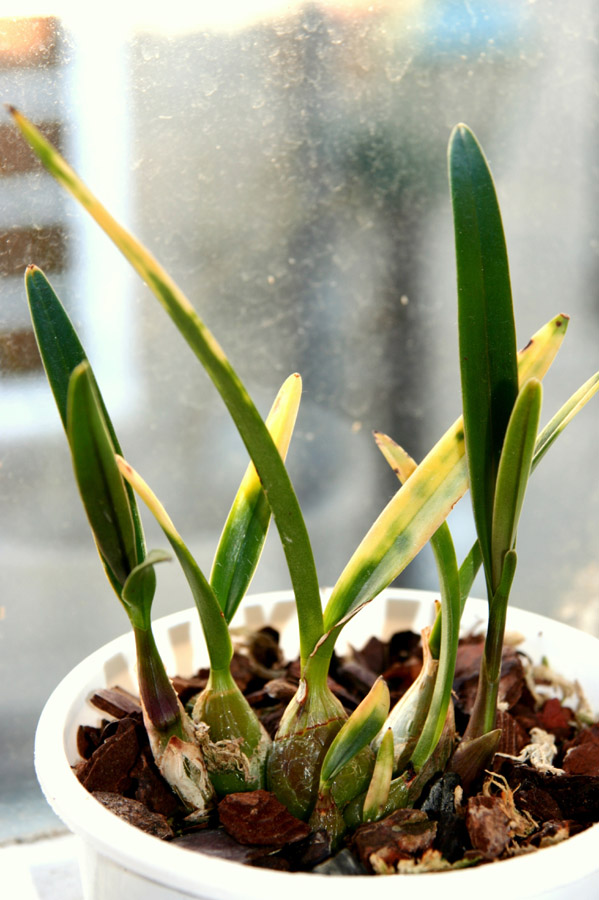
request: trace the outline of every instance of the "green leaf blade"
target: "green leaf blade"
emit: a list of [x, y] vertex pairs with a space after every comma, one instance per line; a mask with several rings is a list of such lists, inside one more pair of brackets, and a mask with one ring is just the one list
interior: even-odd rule
[[73, 370], [88, 358], [67, 314], [43, 272], [35, 266], [28, 266], [25, 277], [25, 284], [33, 327], [42, 360], [58, 409], [63, 425], [66, 430], [68, 386]]
[[455, 550], [449, 527], [445, 524], [437, 531], [432, 545], [441, 589], [441, 633], [439, 655], [439, 665], [432, 697], [425, 723], [411, 759], [412, 764], [417, 772], [425, 765], [436, 748], [444, 727], [451, 698], [458, 648], [461, 612], [459, 575]]
[[[226, 621], [230, 622], [250, 584], [260, 558], [270, 523], [271, 509], [254, 465], [250, 463], [241, 483], [224, 527], [215, 556], [210, 577], [210, 583], [225, 614]], [[281, 456], [285, 460], [294, 428], [300, 402], [302, 385], [301, 377], [295, 373], [286, 380], [279, 391], [266, 421], [266, 425]]]
[[491, 527], [496, 475], [505, 432], [518, 389], [517, 355], [508, 261], [501, 217], [491, 174], [482, 151], [471, 131], [465, 125], [458, 125], [452, 134], [449, 147], [449, 171], [454, 221], [458, 287], [459, 347], [467, 460], [475, 521], [488, 577], [491, 570]]
[[147, 483], [131, 465], [121, 457], [117, 455], [115, 462], [119, 472], [140, 497], [158, 522], [175, 553], [190, 587], [199, 615], [207, 646], [211, 668], [228, 670], [233, 653], [229, 631], [223, 612], [209, 583], [173, 523], [163, 505]]
[[[439, 442], [420, 464], [417, 471], [401, 488], [379, 516], [355, 552], [336, 583], [325, 608], [325, 629], [329, 630], [345, 623], [395, 578], [408, 565], [441, 525], [457, 501], [467, 489], [466, 468], [463, 453], [463, 437], [458, 431]], [[447, 447], [450, 442], [457, 446]]]
[[[556, 439], [588, 402], [594, 396], [599, 392], [599, 373], [595, 373], [568, 399], [539, 434], [537, 438], [531, 469], [533, 472]], [[474, 580], [482, 562], [482, 558], [479, 542], [476, 541], [462, 563], [459, 572], [461, 603], [462, 611], [469, 594]]]
[[495, 591], [499, 585], [502, 575], [505, 554], [514, 547], [517, 528], [531, 467], [536, 441], [542, 398], [542, 385], [537, 379], [530, 379], [523, 387], [519, 393], [509, 421], [499, 465], [494, 502], [492, 528], [492, 584]]
[[[69, 383], [74, 370], [82, 363], [89, 363], [85, 350], [63, 305], [43, 272], [33, 264], [26, 269], [25, 283], [32, 324], [47, 378], [53, 393], [62, 422], [68, 437], [67, 424], [67, 408]], [[145, 554], [145, 539], [133, 491], [125, 485], [135, 529], [138, 559], [143, 559]], [[105, 424], [116, 452], [122, 454], [116, 433], [90, 366], [89, 371]], [[106, 572], [117, 593], [117, 584], [113, 577], [114, 573]]]
[[[434, 658], [439, 659], [441, 648], [441, 623], [455, 635], [455, 646], [451, 643], [445, 645], [445, 655], [451, 646], [454, 655], [457, 651], [457, 637], [462, 608], [459, 602], [460, 593], [463, 588], [458, 571], [455, 550], [450, 530], [447, 522], [443, 522], [437, 531], [431, 536], [430, 543], [434, 554], [442, 597], [442, 609], [437, 616], [429, 641], [429, 647]], [[386, 435], [377, 433], [375, 437], [378, 447], [403, 484], [413, 473], [417, 467], [416, 463], [403, 448]], [[441, 725], [437, 739], [442, 728], [446, 712], [446, 707], [441, 715]], [[453, 680], [453, 668], [448, 676], [450, 685]], [[447, 660], [445, 660], [445, 674], [449, 671]]]
[[539, 434], [532, 463], [534, 469], [560, 434], [586, 404], [599, 390], [599, 372], [592, 376], [571, 396]]
[[343, 725], [333, 740], [324, 758], [321, 770], [320, 781], [321, 786], [330, 782], [340, 771], [343, 767], [373, 740], [383, 726], [389, 710], [390, 700], [389, 690], [383, 678], [379, 677], [369, 692]]
[[128, 495], [115, 461], [115, 448], [104, 417], [89, 364], [84, 362], [74, 370], [70, 381], [67, 402], [67, 433], [72, 455], [77, 484], [100, 554], [121, 587], [141, 560], [138, 558], [135, 528]]

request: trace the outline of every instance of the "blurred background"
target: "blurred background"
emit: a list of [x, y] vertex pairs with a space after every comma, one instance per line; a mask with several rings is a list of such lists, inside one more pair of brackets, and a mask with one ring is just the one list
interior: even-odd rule
[[[99, 13], [84, 3], [0, 3], [0, 94], [42, 127], [111, 210], [138, 234], [174, 276], [220, 341], [264, 414], [288, 373], [301, 371], [305, 391], [288, 465], [306, 515], [322, 584], [332, 584], [371, 523], [396, 489], [396, 481], [372, 442], [372, 429], [388, 432], [419, 460], [459, 414], [455, 273], [445, 153], [452, 125], [464, 120], [478, 134], [494, 172], [506, 230], [520, 347], [550, 317], [562, 311], [573, 317], [564, 347], [545, 383], [543, 423], [598, 366], [598, 7], [590, 0], [344, 0], [225, 0], [215, 3], [106, 3]], [[98, 646], [127, 629], [127, 621], [103, 575], [72, 479], [70, 457], [30, 330], [23, 288], [23, 268], [32, 261], [45, 270], [80, 329], [126, 454], [159, 495], [206, 571], [247, 459], [210, 382], [157, 303], [99, 231], [37, 166], [4, 114], [0, 132], [0, 840], [22, 839], [60, 828], [36, 785], [32, 761], [35, 722], [51, 689], [72, 666]], [[595, 399], [560, 439], [532, 480], [521, 524], [513, 603], [599, 634], [599, 408]], [[187, 586], [173, 564], [158, 571], [157, 616], [191, 605]], [[253, 587], [258, 590], [288, 586], [284, 561], [273, 530]], [[403, 574], [400, 584], [435, 589], [436, 576], [428, 548]], [[461, 558], [474, 538], [467, 499], [451, 513], [452, 528]], [[146, 518], [149, 547], [166, 542]]]

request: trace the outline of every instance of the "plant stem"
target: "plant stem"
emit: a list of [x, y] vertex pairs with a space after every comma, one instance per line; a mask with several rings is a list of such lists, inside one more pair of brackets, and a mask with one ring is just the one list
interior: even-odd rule
[[181, 710], [177, 697], [158, 652], [151, 628], [133, 627], [134, 632], [137, 656], [138, 676], [140, 694], [143, 706], [151, 722], [161, 735], [175, 735], [186, 740], [185, 734], [180, 724]]
[[502, 653], [507, 611], [507, 603], [517, 564], [517, 553], [512, 549], [505, 556], [502, 575], [498, 589], [490, 604], [488, 626], [480, 672], [477, 693], [473, 710], [463, 740], [470, 740], [495, 729], [498, 691], [501, 674]]
[[451, 697], [457, 654], [461, 611], [459, 578], [454, 546], [448, 527], [445, 523], [435, 534], [433, 548], [439, 576], [442, 598], [442, 619], [439, 664], [429, 711], [422, 732], [411, 759], [414, 768], [419, 771], [427, 761], [434, 750], [443, 730]]

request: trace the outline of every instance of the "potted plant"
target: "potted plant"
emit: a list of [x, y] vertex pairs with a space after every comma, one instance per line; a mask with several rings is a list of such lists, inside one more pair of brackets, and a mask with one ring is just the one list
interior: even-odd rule
[[[265, 422], [218, 344], [174, 282], [142, 246], [116, 222], [47, 141], [15, 108], [12, 117], [44, 164], [102, 226], [158, 298], [214, 382], [252, 458], [223, 530], [210, 575], [205, 577], [155, 493], [124, 457], [84, 350], [62, 306], [43, 273], [32, 265], [25, 274], [29, 305], [42, 358], [67, 435], [77, 482], [107, 577], [129, 617], [134, 637], [137, 678], [143, 719], [155, 765], [180, 802], [187, 828], [202, 828], [219, 814], [221, 824], [236, 809], [256, 811], [253, 822], [281, 813], [285, 827], [296, 828], [292, 842], [320, 843], [322, 860], [337, 857], [355, 837], [409, 820], [408, 833], [426, 834], [418, 854], [372, 851], [360, 856], [365, 872], [409, 872], [468, 867], [491, 856], [478, 846], [450, 861], [435, 846], [435, 828], [423, 807], [432, 783], [452, 792], [455, 817], [472, 791], [483, 799], [476, 809], [498, 811], [497, 788], [504, 784], [502, 803], [513, 802], [513, 789], [497, 775], [483, 781], [503, 736], [496, 717], [509, 594], [516, 566], [516, 532], [528, 478], [561, 431], [599, 388], [599, 373], [584, 384], [539, 433], [541, 381], [558, 351], [567, 327], [567, 316], [556, 316], [517, 354], [507, 256], [497, 199], [486, 160], [471, 130], [460, 124], [450, 136], [449, 171], [455, 225], [463, 414], [418, 466], [396, 442], [379, 433], [377, 443], [403, 484], [358, 547], [323, 606], [307, 531], [284, 461], [298, 408], [301, 382], [294, 374], [285, 382]], [[336, 643], [350, 622], [395, 579], [429, 540], [439, 572], [441, 604], [432, 627], [422, 632], [423, 667], [410, 688], [391, 710], [388, 685], [379, 677], [349, 716], [327, 680]], [[271, 514], [279, 531], [290, 572], [298, 623], [299, 683], [271, 740], [233, 677], [230, 623], [246, 592], [260, 556]], [[156, 583], [155, 566], [168, 557], [164, 551], [147, 552], [135, 496], [140, 497], [160, 525], [189, 583], [208, 648], [210, 677], [191, 708], [185, 708], [174, 691], [153, 628], [151, 609]], [[462, 615], [475, 575], [482, 564], [487, 588], [488, 623], [474, 702], [457, 741], [452, 695]], [[470, 486], [478, 540], [459, 568], [445, 517]], [[194, 894], [190, 881], [173, 876], [174, 896], [228, 896], [222, 860], [216, 866], [211, 892]], [[101, 808], [92, 810], [87, 797], [85, 817], [111, 815]], [[479, 869], [468, 869], [469, 885], [478, 884]], [[69, 729], [80, 713], [68, 710]], [[253, 875], [248, 875], [247, 894], [253, 896]], [[46, 770], [38, 749], [38, 772]], [[161, 845], [160, 856], [177, 848]], [[134, 833], [133, 843], [148, 838]]]
[[[253, 900], [282, 892], [294, 898], [307, 893], [322, 899], [338, 888], [351, 900], [358, 900], [371, 885], [372, 875], [337, 876], [264, 870], [185, 850], [168, 841], [160, 841], [116, 818], [80, 785], [70, 766], [77, 760], [77, 727], [96, 721], [88, 702], [90, 694], [113, 683], [135, 686], [135, 645], [130, 633], [98, 650], [70, 672], [53, 693], [42, 714], [36, 738], [36, 769], [49, 801], [68, 826], [80, 837], [80, 853], [85, 896], [105, 900], [120, 894], [153, 900], [172, 900], [191, 897], [224, 899], [239, 896]], [[520, 898], [562, 899], [595, 897], [599, 865], [596, 854], [597, 826], [593, 827], [557, 845], [490, 865], [418, 876], [400, 875], [376, 879], [377, 896], [387, 900], [397, 897], [397, 891], [417, 889], [419, 897], [430, 900], [445, 891], [450, 896], [484, 891], [484, 895], [498, 900], [508, 892]], [[597, 640], [562, 624], [512, 607], [508, 614], [508, 628], [529, 636], [521, 648], [535, 660], [547, 656], [559, 671], [566, 671], [586, 684], [594, 709], [599, 701], [599, 687], [596, 674]], [[404, 629], [417, 630], [428, 623], [436, 594], [392, 589], [347, 625], [341, 639], [360, 647], [366, 631], [385, 636]], [[170, 671], [190, 674], [207, 661], [201, 647], [201, 631], [195, 608], [168, 616], [155, 623], [156, 642]], [[281, 631], [283, 647], [291, 654], [298, 651], [293, 600], [289, 592], [249, 599], [240, 609], [241, 620], [255, 623], [257, 613]], [[464, 612], [464, 627], [479, 625], [485, 614], [485, 601], [469, 599]], [[182, 630], [185, 634], [185, 645], [181, 645]]]

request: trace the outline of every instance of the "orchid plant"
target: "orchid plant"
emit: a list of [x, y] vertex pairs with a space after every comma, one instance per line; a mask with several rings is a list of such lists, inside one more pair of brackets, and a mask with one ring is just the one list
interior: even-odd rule
[[[146, 249], [112, 217], [41, 133], [17, 109], [9, 108], [15, 123], [48, 170], [103, 228], [158, 299], [211, 378], [239, 431], [251, 460], [225, 524], [209, 577], [205, 576], [156, 495], [123, 455], [84, 349], [47, 278], [33, 265], [26, 272], [26, 288], [36, 337], [71, 450], [76, 480], [106, 575], [130, 619], [136, 641], [139, 683], [145, 722], [155, 759], [163, 775], [198, 820], [207, 817], [216, 799], [228, 793], [267, 786], [294, 815], [327, 832], [334, 847], [348, 829], [414, 803], [431, 777], [449, 767], [467, 779], [483, 768], [496, 746], [495, 714], [506, 610], [516, 565], [515, 535], [529, 475], [558, 435], [599, 388], [599, 372], [580, 388], [539, 434], [541, 383], [565, 336], [569, 317], [556, 315], [517, 353], [507, 255], [498, 203], [487, 161], [472, 132], [463, 124], [454, 128], [449, 145], [449, 170], [455, 229], [463, 413], [419, 465], [390, 437], [376, 433], [376, 443], [402, 483], [349, 560], [324, 607], [306, 525], [284, 462], [300, 402], [301, 378], [294, 374], [284, 383], [265, 421], [218, 343], [179, 288]], [[439, 574], [441, 602], [434, 624], [423, 632], [423, 666], [418, 679], [390, 712], [388, 687], [380, 679], [350, 717], [328, 687], [327, 677], [336, 640], [346, 623], [388, 586], [430, 540]], [[301, 682], [271, 742], [232, 677], [230, 622], [247, 590], [260, 557], [271, 515], [279, 532], [294, 591], [300, 639]], [[177, 698], [153, 640], [151, 610], [156, 584], [155, 566], [169, 556], [161, 550], [147, 552], [136, 497], [140, 498], [158, 522], [183, 569], [200, 616], [210, 659], [210, 679], [189, 716]], [[481, 564], [488, 592], [489, 622], [474, 712], [457, 748], [451, 694], [462, 610]], [[460, 567], [445, 518], [469, 487], [478, 539]]]

